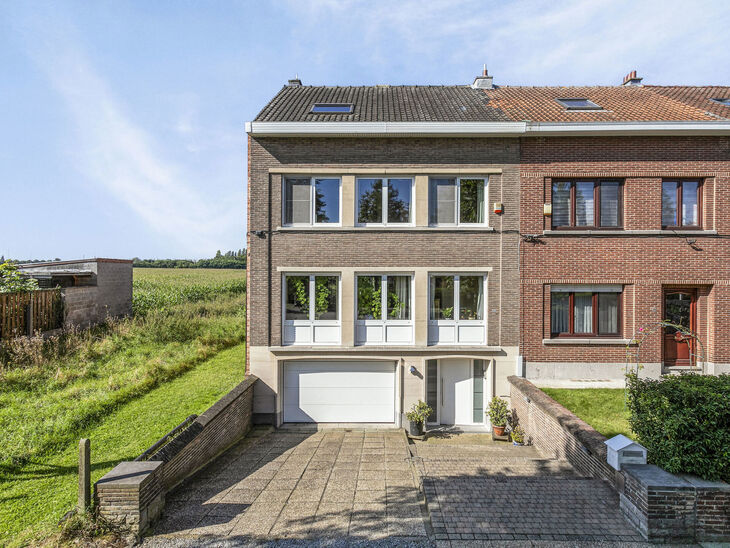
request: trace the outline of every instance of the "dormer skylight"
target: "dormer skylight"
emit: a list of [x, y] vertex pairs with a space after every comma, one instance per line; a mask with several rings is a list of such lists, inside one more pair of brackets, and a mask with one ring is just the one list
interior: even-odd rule
[[353, 104], [339, 103], [316, 103], [312, 106], [311, 113], [352, 113], [353, 108]]
[[585, 98], [560, 98], [555, 100], [567, 110], [574, 111], [586, 111], [603, 110], [603, 107]]
[[719, 103], [726, 106], [730, 106], [730, 98], [711, 98], [711, 101]]

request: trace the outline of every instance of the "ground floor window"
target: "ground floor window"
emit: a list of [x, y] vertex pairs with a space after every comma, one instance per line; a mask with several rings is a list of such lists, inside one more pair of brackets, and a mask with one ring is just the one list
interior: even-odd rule
[[356, 309], [357, 313], [356, 330], [356, 344], [412, 344], [413, 340], [412, 301], [412, 276], [408, 275], [390, 274], [386, 275], [356, 275]]
[[619, 336], [620, 328], [621, 289], [617, 287], [568, 287], [554, 286], [551, 290], [551, 333], [553, 337], [566, 336]]
[[430, 276], [429, 289], [429, 344], [436, 344], [482, 344], [486, 344], [485, 299], [485, 276], [477, 274], [465, 274], [461, 275], [447, 274], [434, 274]]
[[333, 275], [286, 275], [284, 279], [284, 303], [283, 334], [284, 344], [334, 344], [340, 341], [339, 289], [339, 276]]

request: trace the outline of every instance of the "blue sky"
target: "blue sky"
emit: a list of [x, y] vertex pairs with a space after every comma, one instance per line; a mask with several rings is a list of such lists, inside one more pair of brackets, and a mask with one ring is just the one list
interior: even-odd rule
[[427, 1], [164, 1], [28, 2], [9, 0], [0, 6], [0, 254], [14, 258], [143, 257], [211, 257], [217, 249], [237, 249], [245, 246], [246, 144], [244, 126], [295, 72], [307, 84], [348, 85], [379, 84], [469, 84], [485, 62], [498, 85], [614, 85], [635, 68], [648, 84], [730, 85], [730, 6], [718, 1], [487, 1], [481, 0]]

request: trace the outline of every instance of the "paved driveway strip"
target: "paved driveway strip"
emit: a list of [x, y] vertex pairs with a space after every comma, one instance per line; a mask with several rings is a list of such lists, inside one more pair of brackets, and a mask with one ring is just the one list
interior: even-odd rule
[[280, 430], [243, 440], [202, 471], [169, 494], [163, 518], [156, 528], [155, 534], [176, 537], [226, 537], [252, 541], [270, 541], [280, 539], [328, 539], [374, 540], [389, 537], [408, 537], [425, 540], [426, 535], [418, 493], [409, 462], [410, 455], [403, 430], [326, 430], [312, 433]]
[[518, 541], [624, 542], [643, 542], [642, 538], [621, 514], [617, 495], [604, 481], [582, 477], [567, 462], [543, 457], [532, 447], [516, 447], [502, 443], [474, 445], [462, 444], [446, 445], [419, 443], [414, 447], [435, 539], [463, 542], [476, 540], [497, 542]]

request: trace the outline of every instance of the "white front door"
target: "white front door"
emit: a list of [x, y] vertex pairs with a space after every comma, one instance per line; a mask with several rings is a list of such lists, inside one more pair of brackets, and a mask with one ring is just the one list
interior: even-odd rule
[[393, 423], [395, 416], [395, 362], [341, 361], [301, 362], [285, 362], [283, 374], [283, 422], [352, 423], [358, 422], [373, 423]]
[[468, 359], [445, 359], [440, 361], [441, 387], [441, 413], [440, 420], [441, 424], [473, 424], [473, 397], [472, 374], [472, 361]]

